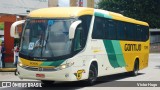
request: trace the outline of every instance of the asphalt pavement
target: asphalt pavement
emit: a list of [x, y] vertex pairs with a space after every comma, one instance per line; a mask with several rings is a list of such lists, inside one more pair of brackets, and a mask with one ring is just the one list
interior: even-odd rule
[[[130, 89], [128, 90], [142, 89], [142, 88], [146, 90], [151, 90], [151, 88], [155, 88], [152, 90], [156, 90], [160, 89], [160, 54], [155, 53], [151, 53], [149, 57], [149, 66], [146, 68], [142, 70], [140, 70], [138, 76], [134, 77], [127, 73], [125, 73], [113, 75], [106, 76], [98, 78], [98, 80], [95, 85], [91, 86], [89, 86], [85, 85], [84, 81], [74, 82], [57, 82], [53, 85], [45, 85], [41, 86], [44, 88], [13, 88], [12, 90], [23, 90], [27, 89], [27, 90], [31, 89], [36, 90], [36, 89], [40, 90], [46, 88], [47, 90], [54, 89], [70, 89], [68, 90], [77, 89], [92, 90], [96, 90], [100, 89], [105, 90], [103, 89], [111, 90], [116, 89], [114, 90]], [[14, 72], [0, 72], [0, 81], [38, 81], [36, 80], [26, 80], [28, 79], [22, 80], [18, 78], [18, 77], [14, 75]], [[0, 89], [5, 90], [12, 89], [10, 88], [0, 88]], [[148, 86], [149, 84], [153, 86]], [[147, 86], [144, 85], [147, 84]]]

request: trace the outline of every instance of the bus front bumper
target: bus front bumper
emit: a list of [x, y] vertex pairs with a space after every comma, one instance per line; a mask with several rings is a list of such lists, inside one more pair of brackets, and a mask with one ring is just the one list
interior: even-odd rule
[[77, 77], [78, 73], [77, 75], [77, 71], [82, 70], [83, 70], [82, 67], [76, 68], [76, 69], [72, 67], [71, 69], [71, 67], [64, 69], [56, 71], [33, 71], [25, 69], [19, 66], [17, 66], [17, 70], [18, 76], [20, 79], [27, 79], [40, 80], [44, 80], [59, 81], [75, 81], [87, 78], [86, 75], [86, 73], [82, 73], [81, 78], [78, 77], [77, 79]]

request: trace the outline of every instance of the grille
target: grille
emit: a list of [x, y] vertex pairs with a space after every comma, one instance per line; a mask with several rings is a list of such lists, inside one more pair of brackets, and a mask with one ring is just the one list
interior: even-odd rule
[[48, 68], [38, 67], [34, 67], [26, 66], [21, 67], [27, 70], [36, 71], [54, 71], [57, 70], [53, 67]]

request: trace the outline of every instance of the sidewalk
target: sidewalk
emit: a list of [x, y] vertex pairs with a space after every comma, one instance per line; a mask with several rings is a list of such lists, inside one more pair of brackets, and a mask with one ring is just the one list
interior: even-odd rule
[[[5, 63], [5, 68], [2, 68], [2, 64], [1, 59], [0, 57], [0, 72], [13, 72], [17, 69], [16, 68], [13, 64], [14, 63]], [[1, 54], [0, 52], [0, 56], [1, 58]]]
[[13, 64], [14, 63], [5, 63], [5, 66], [7, 67], [4, 68], [3, 69], [0, 61], [0, 72], [13, 72], [17, 69], [16, 68]]

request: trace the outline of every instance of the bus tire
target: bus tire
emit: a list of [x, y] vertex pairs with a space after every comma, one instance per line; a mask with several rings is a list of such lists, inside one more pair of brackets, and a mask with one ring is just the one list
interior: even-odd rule
[[97, 80], [98, 72], [98, 71], [96, 66], [93, 62], [90, 67], [89, 72], [87, 83], [87, 85], [91, 85], [90, 86], [95, 84], [96, 80]]
[[54, 84], [54, 81], [42, 80], [41, 79], [41, 83], [44, 85], [50, 85]]
[[137, 59], [135, 62], [133, 71], [131, 73], [133, 76], [137, 76], [138, 75], [139, 67], [139, 63]]

